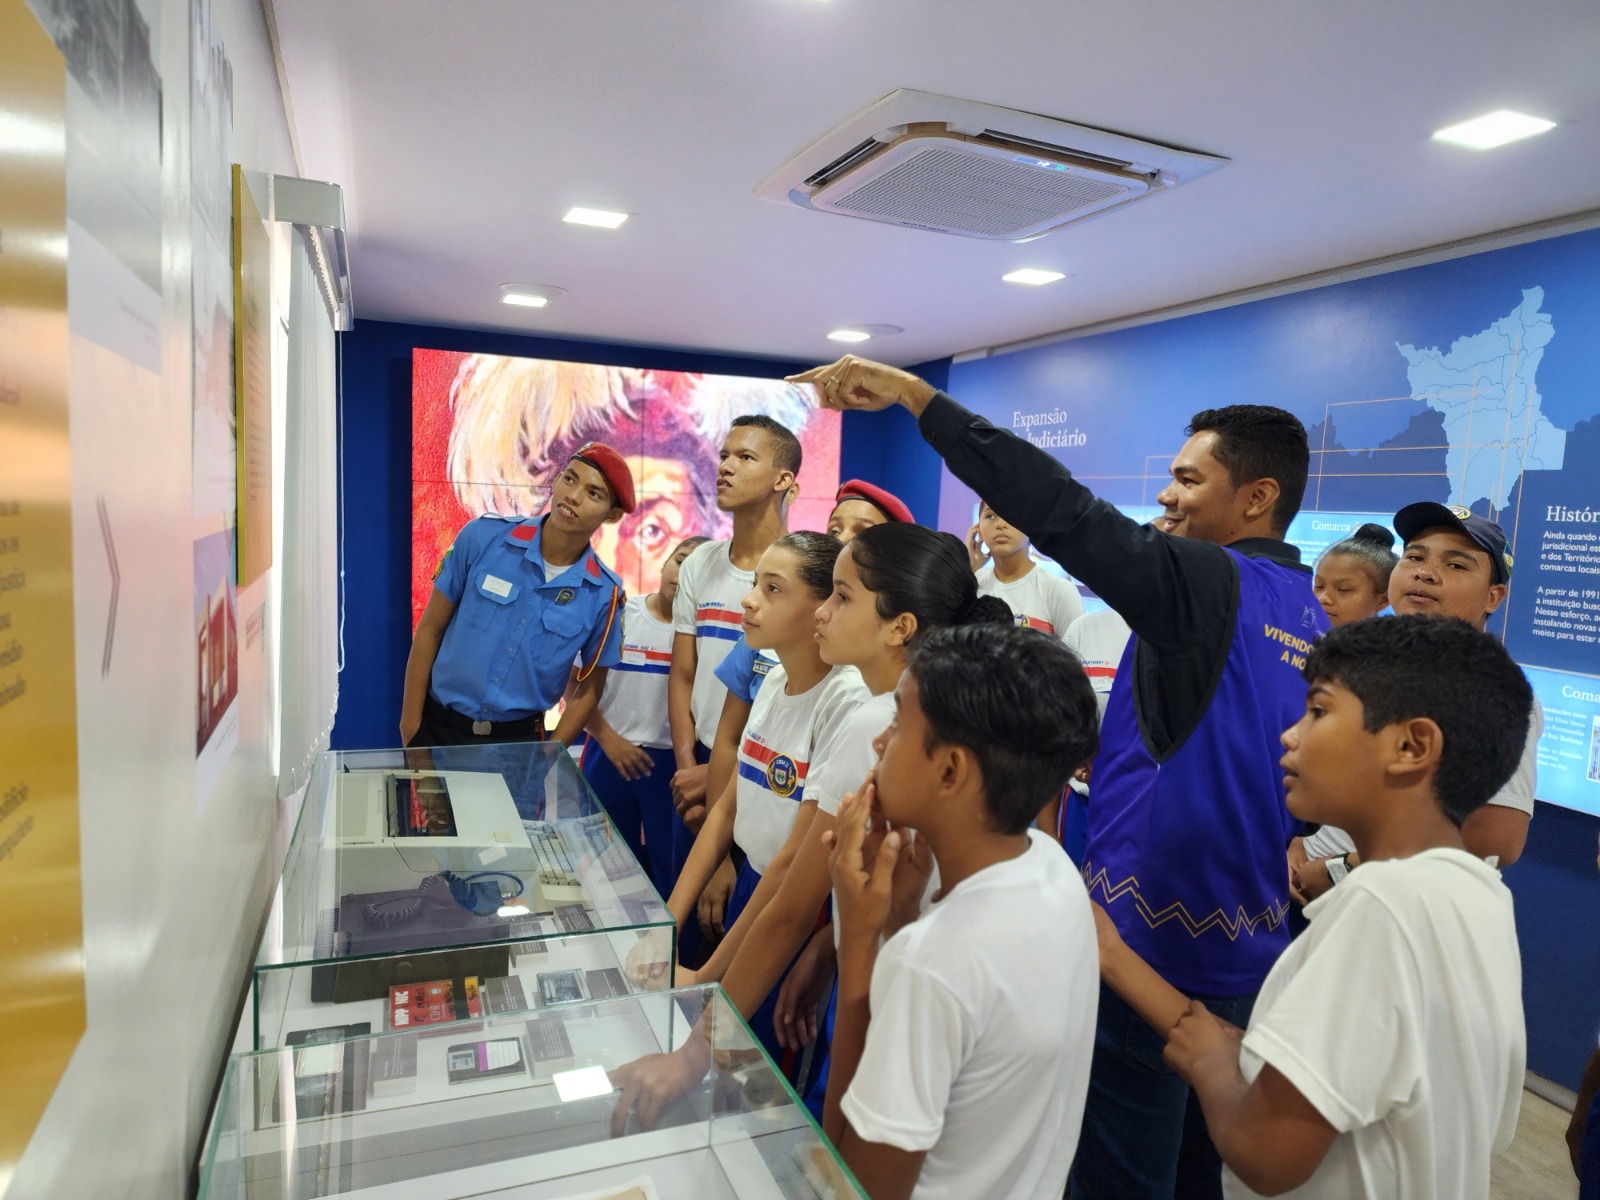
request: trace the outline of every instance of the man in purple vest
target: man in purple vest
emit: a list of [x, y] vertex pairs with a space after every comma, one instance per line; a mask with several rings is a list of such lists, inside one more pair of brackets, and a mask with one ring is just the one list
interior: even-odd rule
[[[1049, 454], [976, 416], [912, 374], [850, 356], [790, 379], [813, 384], [829, 408], [875, 411], [898, 402], [918, 418], [920, 430], [956, 476], [1119, 613], [1135, 633], [1117, 670], [1096, 764], [1083, 877], [1124, 938], [1173, 985], [1242, 1029], [1266, 972], [1287, 945], [1288, 879], [1282, 854], [1296, 829], [1284, 802], [1278, 737], [1304, 710], [1303, 655], [1328, 625], [1296, 548], [1282, 540], [1303, 496], [1310, 459], [1304, 426], [1282, 408], [1240, 405], [1197, 413], [1159, 499], [1164, 515], [1145, 527], [1098, 499]], [[1086, 1199], [1220, 1196], [1220, 1162], [1204, 1131], [1203, 1119], [1186, 1086], [1161, 1060], [1163, 1039], [1111, 992], [1102, 988], [1089, 1099], [1068, 1194]]]

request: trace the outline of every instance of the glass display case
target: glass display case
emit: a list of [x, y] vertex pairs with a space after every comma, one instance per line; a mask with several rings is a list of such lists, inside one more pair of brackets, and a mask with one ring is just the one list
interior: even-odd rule
[[600, 806], [571, 757], [559, 744], [530, 743], [384, 751], [334, 752], [322, 756], [308, 788], [252, 974], [251, 1029], [254, 1049], [268, 1049], [331, 1036], [354, 1036], [539, 1008], [543, 1004], [612, 997], [671, 987], [676, 926], [645, 871]]
[[[500, 1200], [840, 1200], [864, 1195], [719, 986], [567, 1004], [425, 1032], [395, 1032], [236, 1055], [227, 1067], [201, 1160], [200, 1200], [295, 1200], [357, 1195], [368, 1200], [435, 1200], [492, 1194]], [[653, 1105], [636, 1104], [639, 1061], [673, 1084], [656, 1088]]]

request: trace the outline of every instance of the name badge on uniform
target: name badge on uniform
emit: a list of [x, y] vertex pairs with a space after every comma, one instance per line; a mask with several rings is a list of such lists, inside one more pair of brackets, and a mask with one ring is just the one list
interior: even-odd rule
[[510, 582], [491, 575], [485, 575], [482, 584], [483, 590], [492, 594], [503, 597], [508, 596], [513, 586]]
[[555, 601], [556, 605], [566, 605], [573, 599], [575, 594], [572, 588], [563, 588], [557, 594]]

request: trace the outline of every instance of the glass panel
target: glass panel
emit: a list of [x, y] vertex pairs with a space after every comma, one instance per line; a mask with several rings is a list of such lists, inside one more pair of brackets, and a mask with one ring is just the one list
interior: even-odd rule
[[355, 1036], [531, 1009], [543, 1003], [598, 999], [670, 987], [676, 926], [640, 864], [607, 816], [568, 753], [557, 744], [521, 744], [331, 753], [323, 757], [309, 786], [253, 973], [254, 1045], [262, 1049], [322, 1038]]
[[[691, 988], [588, 1003], [552, 1004], [529, 1014], [497, 1016], [470, 1025], [323, 1042], [235, 1056], [228, 1066], [202, 1160], [199, 1195], [205, 1200], [298, 1200], [358, 1193], [368, 1200], [434, 1200], [491, 1194], [503, 1200], [775, 1200], [861, 1196], [718, 988]], [[618, 1116], [619, 1086], [630, 1084], [625, 1065], [676, 1050], [674, 1061], [696, 1064], [679, 1076], [686, 1091], [660, 1106], [648, 1128]]]
[[770, 1180], [783, 1196], [816, 1196], [824, 1200], [839, 1200], [864, 1194], [783, 1073], [775, 1067], [735, 1005], [719, 987], [709, 993], [710, 1018], [700, 1025], [710, 1030], [713, 1066], [719, 1082], [710, 1120], [710, 1147], [728, 1179]]

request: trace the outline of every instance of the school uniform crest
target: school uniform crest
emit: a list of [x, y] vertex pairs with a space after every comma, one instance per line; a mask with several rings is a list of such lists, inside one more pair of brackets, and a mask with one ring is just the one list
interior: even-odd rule
[[793, 760], [785, 755], [777, 755], [766, 767], [766, 776], [768, 785], [771, 791], [780, 797], [786, 798], [793, 794], [799, 782], [799, 773]]
[[558, 605], [565, 605], [571, 602], [575, 594], [574, 590], [570, 588], [562, 588], [557, 594], [554, 602]]

